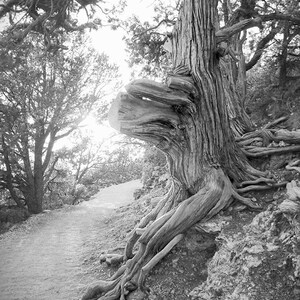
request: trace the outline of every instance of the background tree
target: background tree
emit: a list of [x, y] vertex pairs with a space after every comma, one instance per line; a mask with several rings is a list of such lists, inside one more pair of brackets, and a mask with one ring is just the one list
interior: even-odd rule
[[[102, 26], [105, 21], [110, 23], [116, 20], [115, 15], [122, 11], [125, 2], [120, 1], [118, 5], [106, 5], [105, 1], [91, 0], [54, 0], [50, 1], [46, 0], [7, 0], [0, 4], [0, 19], [6, 21], [6, 30], [2, 32], [0, 39], [1, 46], [14, 45], [21, 43], [28, 34], [33, 32], [43, 37], [44, 41], [44, 45], [48, 51], [56, 51], [61, 48], [65, 49], [67, 47], [63, 43], [62, 34], [77, 31], [82, 31], [87, 28], [96, 29]], [[92, 20], [94, 14], [96, 10], [102, 12], [102, 18]], [[85, 11], [85, 18], [80, 17], [80, 11]], [[83, 22], [79, 19], [86, 19], [86, 22]]]
[[2, 166], [2, 187], [8, 189], [15, 202], [21, 207], [24, 202], [31, 213], [38, 213], [42, 211], [43, 197], [46, 188], [58, 158], [52, 159], [53, 146], [59, 140], [73, 132], [92, 109], [96, 109], [103, 104], [106, 86], [117, 77], [117, 68], [109, 63], [106, 56], [97, 54], [92, 50], [80, 45], [82, 40], [77, 36], [70, 44], [70, 48], [68, 52], [59, 51], [54, 55], [40, 48], [37, 41], [29, 39], [16, 49], [9, 50], [4, 56], [11, 62], [10, 66], [0, 72], [0, 93], [1, 105], [0, 109], [1, 127], [1, 150], [3, 157]]
[[[299, 151], [299, 137], [299, 131], [291, 132], [284, 130], [269, 130], [270, 126], [276, 125], [282, 118], [260, 130], [243, 135], [244, 127], [237, 127], [243, 121], [243, 107], [240, 99], [240, 76], [245, 76], [245, 64], [241, 57], [237, 56], [245, 39], [245, 30], [254, 27], [260, 27], [266, 22], [286, 19], [296, 24], [299, 18], [279, 12], [261, 15], [256, 9], [256, 1], [241, 1], [240, 5], [228, 18], [227, 24], [222, 28], [217, 11], [217, 1], [183, 1], [177, 23], [172, 33], [172, 52], [173, 72], [168, 74], [167, 85], [144, 79], [134, 81], [127, 86], [125, 94], [121, 92], [111, 107], [110, 118], [112, 126], [126, 134], [154, 144], [167, 155], [169, 167], [173, 182], [169, 192], [158, 204], [154, 210], [143, 218], [131, 234], [123, 256], [125, 263], [108, 282], [103, 282], [87, 292], [83, 299], [97, 298], [104, 299], [125, 299], [125, 295], [137, 288], [145, 292], [145, 278], [153, 266], [173, 248], [183, 237], [185, 232], [196, 223], [208, 220], [232, 203], [234, 199], [253, 209], [260, 208], [255, 200], [241, 196], [241, 193], [256, 189], [265, 189], [285, 185], [286, 182], [277, 183], [273, 178], [269, 178], [267, 172], [263, 172], [252, 167], [248, 158], [266, 156], [276, 153]], [[272, 141], [288, 143], [279, 149], [270, 145]], [[258, 140], [263, 143], [258, 148], [253, 143]], [[133, 248], [137, 242], [139, 250], [133, 254]], [[237, 123], [234, 114], [242, 118]]]
[[[60, 158], [51, 179], [51, 187], [49, 191], [55, 196], [60, 195], [60, 185], [67, 185], [64, 191], [68, 190], [66, 202], [74, 204], [80, 199], [82, 200], [88, 198], [104, 187], [140, 178], [142, 167], [142, 146], [138, 148], [129, 143], [123, 143], [124, 138], [119, 135], [103, 139], [96, 139], [93, 134], [84, 128], [80, 128], [75, 132], [73, 132], [68, 140], [73, 147], [63, 148], [57, 151], [54, 155]], [[122, 147], [119, 147], [120, 143], [122, 143]]]
[[154, 9], [155, 15], [152, 22], [148, 21], [142, 22], [137, 16], [133, 16], [121, 24], [126, 28], [127, 32], [125, 40], [129, 57], [129, 67], [140, 66], [140, 75], [145, 76], [158, 77], [163, 78], [167, 72], [171, 70], [171, 58], [166, 49], [169, 37], [168, 36], [171, 32], [176, 20], [180, 4], [180, 1], [156, 1], [154, 4]]

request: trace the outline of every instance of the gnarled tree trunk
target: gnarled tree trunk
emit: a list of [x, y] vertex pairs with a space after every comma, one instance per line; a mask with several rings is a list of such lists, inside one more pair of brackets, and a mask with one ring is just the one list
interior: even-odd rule
[[[218, 44], [230, 30], [217, 35], [217, 1], [195, 0], [184, 1], [178, 22], [173, 32], [173, 60], [174, 70], [167, 80], [167, 85], [144, 79], [132, 82], [126, 88], [127, 92], [119, 94], [110, 111], [110, 122], [113, 127], [128, 135], [154, 144], [166, 154], [173, 182], [169, 192], [151, 213], [143, 218], [137, 228], [133, 230], [122, 258], [126, 263], [113, 277], [110, 281], [101, 283], [87, 292], [83, 299], [124, 299], [129, 292], [137, 288], [143, 290], [146, 276], [152, 267], [178, 243], [186, 231], [195, 224], [209, 219], [231, 203], [233, 197], [252, 207], [257, 207], [251, 200], [238, 195], [232, 183], [237, 184], [246, 180], [251, 182], [264, 174], [250, 167], [244, 154], [235, 140], [233, 128], [235, 127], [230, 116], [235, 90], [230, 90], [230, 76], [226, 78], [222, 75], [218, 51]], [[139, 250], [133, 254], [133, 247], [138, 242]]]

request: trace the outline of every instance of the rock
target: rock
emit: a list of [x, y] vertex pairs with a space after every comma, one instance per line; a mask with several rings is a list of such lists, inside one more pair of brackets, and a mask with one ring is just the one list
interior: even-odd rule
[[245, 248], [244, 251], [246, 251], [251, 254], [256, 254], [264, 252], [264, 248], [263, 248], [262, 244], [257, 244], [259, 245], [253, 245], [253, 246], [249, 248]]
[[[284, 214], [278, 209], [274, 211], [264, 211], [255, 216], [250, 225], [239, 228], [240, 232], [239, 234], [232, 225], [232, 231], [223, 228], [217, 239], [219, 247], [218, 250], [208, 264], [208, 280], [196, 288], [190, 293], [191, 299], [214, 300], [253, 300], [262, 299], [267, 300], [280, 299], [299, 300], [300, 288], [295, 286], [295, 281], [300, 269], [300, 263], [298, 255], [299, 249], [296, 239], [300, 240], [299, 220]], [[297, 238], [291, 238], [296, 235]]]
[[293, 201], [289, 199], [285, 199], [279, 206], [279, 209], [283, 212], [288, 213], [295, 214], [299, 212], [300, 212], [300, 201]]

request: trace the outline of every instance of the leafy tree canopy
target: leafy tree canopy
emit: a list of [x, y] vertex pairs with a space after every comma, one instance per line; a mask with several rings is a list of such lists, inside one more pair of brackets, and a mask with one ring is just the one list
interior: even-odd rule
[[[42, 36], [47, 50], [55, 51], [59, 48], [65, 48], [61, 40], [61, 34], [68, 32], [81, 31], [87, 28], [96, 29], [106, 23], [110, 23], [116, 19], [116, 15], [121, 12], [125, 4], [122, 0], [116, 5], [112, 5], [102, 0], [12, 0], [7, 0], [0, 4], [0, 19], [4, 20], [7, 26], [0, 39], [2, 46], [8, 44], [20, 44], [28, 34], [33, 32]], [[98, 18], [92, 19], [96, 11], [100, 13]]]
[[[299, 34], [300, 16], [299, 1], [272, 1], [252, 1], [248, 0], [236, 1], [229, 1], [225, 0], [220, 2], [218, 7], [219, 13], [220, 29], [233, 25], [242, 20], [250, 19], [254, 19], [258, 21], [259, 30], [255, 32], [251, 31], [240, 37], [244, 46], [244, 53], [247, 57], [246, 68], [248, 71], [257, 63], [266, 51], [267, 47], [273, 44], [277, 45], [277, 53], [279, 57], [281, 49], [288, 47], [290, 55], [299, 55], [299, 49], [297, 42], [297, 37]], [[152, 20], [142, 21], [135, 16], [128, 20], [125, 25], [128, 30], [128, 37], [126, 37], [126, 41], [130, 58], [130, 65], [142, 65], [143, 69], [142, 74], [161, 76], [171, 69], [170, 53], [173, 49], [168, 37], [172, 38], [172, 29], [177, 17], [181, 2], [174, 0], [167, 4], [161, 1], [156, 1], [154, 6], [155, 14]], [[228, 49], [232, 55], [237, 55], [233, 39], [228, 45]]]
[[[52, 153], [54, 144], [59, 140], [73, 132], [92, 109], [104, 113], [107, 106], [103, 97], [107, 94], [107, 87], [112, 82], [117, 82], [117, 66], [109, 64], [107, 56], [97, 53], [92, 49], [87, 48], [83, 43], [82, 36], [77, 34], [65, 41], [69, 44], [69, 51], [61, 50], [55, 54], [43, 50], [43, 42], [38, 38], [32, 40], [29, 35], [19, 47], [1, 52], [2, 62], [5, 66], [0, 73], [0, 94], [1, 104], [0, 108], [1, 128], [1, 150], [3, 157], [1, 164], [2, 176], [1, 180], [2, 188], [7, 188], [16, 202], [20, 203], [19, 199], [23, 199], [31, 212], [40, 212], [42, 205], [43, 194], [58, 159], [53, 159]], [[40, 205], [34, 208], [29, 208], [32, 203]]]

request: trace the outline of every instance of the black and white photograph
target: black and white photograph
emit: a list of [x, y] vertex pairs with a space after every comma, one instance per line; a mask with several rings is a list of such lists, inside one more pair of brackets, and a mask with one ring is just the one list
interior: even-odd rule
[[0, 300], [300, 300], [300, 1], [294, 0], [0, 0]]

